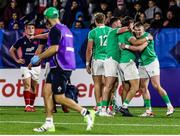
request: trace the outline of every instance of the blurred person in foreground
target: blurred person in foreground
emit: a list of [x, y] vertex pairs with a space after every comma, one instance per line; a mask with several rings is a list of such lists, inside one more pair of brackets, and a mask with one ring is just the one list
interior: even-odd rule
[[90, 111], [85, 108], [84, 108], [79, 105], [74, 101], [71, 99], [66, 97], [65, 94], [67, 87], [68, 80], [69, 80], [73, 69], [74, 71], [75, 69], [75, 56], [73, 44], [73, 36], [70, 30], [64, 25], [60, 23], [58, 10], [57, 9], [53, 7], [49, 7], [44, 11], [44, 15], [49, 23], [50, 23], [52, 27], [51, 28], [48, 34], [48, 41], [47, 43], [49, 47], [42, 53], [33, 57], [29, 66], [30, 69], [32, 65], [34, 65], [38, 64], [41, 61], [46, 58], [50, 58], [50, 71], [47, 76], [43, 91], [44, 95], [44, 99], [46, 111], [46, 118], [45, 122], [42, 126], [38, 128], [34, 128], [34, 131], [39, 132], [43, 132], [47, 131], [51, 132], [55, 132], [55, 127], [53, 121], [53, 115], [52, 111], [53, 107], [53, 100], [52, 96], [54, 95], [55, 102], [65, 105], [74, 110], [80, 113], [84, 118], [86, 123], [87, 123], [87, 127], [86, 130], [91, 130], [93, 126], [95, 117], [95, 113], [94, 111]]

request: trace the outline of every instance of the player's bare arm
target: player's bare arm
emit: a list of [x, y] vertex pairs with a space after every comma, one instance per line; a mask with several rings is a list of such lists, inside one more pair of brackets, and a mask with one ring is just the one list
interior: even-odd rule
[[50, 46], [47, 50], [40, 54], [39, 53], [39, 57], [42, 61], [42, 59], [48, 58], [55, 54], [58, 50], [59, 49], [59, 45], [53, 45], [51, 46]]
[[[47, 50], [42, 53], [38, 55], [35, 55], [31, 60], [31, 62], [28, 66], [29, 69], [31, 69], [32, 65], [36, 64], [37, 64], [42, 60], [46, 58], [48, 58], [55, 54], [55, 52], [56, 54], [59, 48], [59, 46], [57, 45], [53, 45], [51, 46], [47, 49]], [[32, 64], [32, 60], [33, 62], [36, 61], [34, 62], [36, 63]]]
[[16, 62], [19, 64], [24, 64], [25, 62], [25, 60], [20, 58], [17, 58], [16, 54], [15, 51], [16, 53], [16, 48], [15, 48], [12, 46], [9, 51], [11, 56], [14, 60]]
[[150, 40], [153, 40], [153, 36], [149, 34], [147, 37], [140, 39], [136, 39], [135, 37], [131, 37], [129, 40], [130, 43], [135, 46], [139, 46]]
[[86, 69], [88, 74], [92, 74], [91, 73], [90, 63], [92, 55], [93, 41], [91, 40], [89, 40], [87, 45], [86, 54]]
[[40, 54], [43, 50], [44, 45], [40, 44], [37, 49], [35, 53], [35, 55], [36, 55]]
[[148, 45], [148, 43], [146, 42], [140, 46], [131, 46], [123, 44], [120, 45], [122, 49], [127, 49], [133, 51], [139, 51], [140, 52], [144, 50]]
[[47, 33], [35, 35], [30, 37], [30, 39], [47, 39], [48, 37], [48, 31]]
[[121, 34], [130, 30], [129, 29], [126, 25], [125, 27], [123, 27], [119, 28], [117, 34]]

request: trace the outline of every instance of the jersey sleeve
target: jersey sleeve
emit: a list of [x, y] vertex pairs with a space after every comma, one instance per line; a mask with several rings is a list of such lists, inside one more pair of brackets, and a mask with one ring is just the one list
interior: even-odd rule
[[50, 30], [49, 35], [51, 42], [50, 44], [53, 45], [58, 45], [60, 40], [61, 40], [61, 31], [57, 29], [54, 27]]
[[90, 31], [88, 34], [88, 40], [93, 41], [94, 41], [94, 37], [95, 37], [94, 31]]
[[130, 41], [130, 39], [135, 38], [136, 39], [134, 35], [132, 34], [134, 33], [129, 32], [126, 38], [127, 38], [127, 41]]

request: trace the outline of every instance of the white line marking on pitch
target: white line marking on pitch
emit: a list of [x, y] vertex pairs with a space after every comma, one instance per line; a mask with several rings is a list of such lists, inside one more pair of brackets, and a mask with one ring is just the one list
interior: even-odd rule
[[[141, 126], [148, 127], [180, 127], [180, 125], [176, 124], [169, 125], [161, 124], [107, 124], [99, 123], [95, 123], [95, 125], [100, 126], [138, 126], [143, 127]], [[0, 123], [13, 123], [28, 124], [42, 124], [45, 122], [35, 122], [21, 121], [0, 121]], [[68, 122], [70, 123], [56, 123], [54, 124], [63, 125], [86, 125], [86, 123], [74, 123]]]

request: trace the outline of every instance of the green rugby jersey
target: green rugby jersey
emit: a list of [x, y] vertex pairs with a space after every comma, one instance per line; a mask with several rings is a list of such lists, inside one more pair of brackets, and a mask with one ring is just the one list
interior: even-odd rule
[[94, 42], [93, 47], [93, 56], [92, 54], [93, 59], [98, 59], [105, 60], [103, 59], [107, 58], [106, 50], [107, 44], [107, 36], [109, 32], [112, 28], [111, 28], [107, 26], [99, 26], [89, 32], [88, 37], [88, 41], [92, 41], [91, 40]]
[[118, 36], [117, 31], [118, 33], [119, 28], [115, 28], [111, 30], [108, 35], [107, 40], [107, 49], [106, 47], [107, 56], [108, 58], [113, 57], [111, 58], [119, 63], [120, 59], [120, 56], [121, 52], [119, 48], [118, 41]]
[[[121, 52], [120, 63], [127, 63], [131, 61], [132, 59], [133, 61], [137, 58], [136, 57], [135, 53], [127, 49], [124, 49], [120, 48]], [[128, 32], [123, 33], [118, 36], [118, 43], [119, 45], [123, 43], [124, 44], [131, 46], [132, 46], [130, 42], [129, 41], [130, 38], [133, 37], [134, 37], [132, 33], [128, 31]]]
[[[139, 62], [140, 60], [140, 65], [143, 66], [147, 65], [153, 62], [157, 57], [157, 56], [154, 49], [154, 40], [150, 40], [152, 41], [148, 41], [148, 45], [147, 46], [140, 54], [140, 59]], [[149, 33], [145, 32], [140, 38], [144, 38], [148, 36]]]

